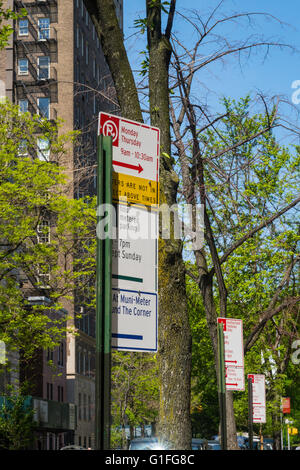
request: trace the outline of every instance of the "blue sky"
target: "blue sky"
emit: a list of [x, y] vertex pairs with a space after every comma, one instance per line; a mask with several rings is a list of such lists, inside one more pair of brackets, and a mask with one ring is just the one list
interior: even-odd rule
[[[223, 26], [216, 30], [219, 34], [238, 40], [242, 40], [252, 35], [271, 41], [292, 45], [296, 51], [286, 48], [271, 48], [265, 57], [266, 48], [258, 50], [251, 54], [250, 58], [242, 60], [242, 68], [236, 59], [229, 59], [221, 66], [214, 66], [207, 69], [198, 78], [199, 94], [207, 97], [209, 103], [217, 103], [222, 95], [238, 98], [244, 96], [249, 92], [253, 94], [259, 91], [269, 96], [280, 95], [291, 101], [293, 91], [292, 84], [295, 80], [300, 80], [300, 2], [293, 0], [243, 0], [225, 0], [219, 11], [220, 14], [250, 12], [256, 12], [267, 13], [279, 19], [282, 23], [274, 19], [257, 16], [251, 26], [246, 19], [239, 26], [230, 24], [227, 28]], [[133, 23], [135, 18], [144, 16], [144, 0], [124, 0], [124, 31], [127, 45], [130, 57], [141, 60], [141, 56], [137, 55], [140, 45], [136, 36], [131, 36], [134, 32]], [[185, 14], [190, 10], [198, 10], [204, 18], [220, 2], [209, 0], [177, 0], [177, 9]], [[190, 27], [178, 17], [174, 27], [177, 34], [183, 38], [186, 45], [194, 43]], [[297, 106], [300, 112], [300, 103]]]

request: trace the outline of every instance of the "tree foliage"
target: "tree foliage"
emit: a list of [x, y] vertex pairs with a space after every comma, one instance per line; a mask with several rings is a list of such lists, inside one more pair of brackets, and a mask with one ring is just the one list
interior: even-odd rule
[[17, 14], [12, 10], [8, 8], [3, 7], [4, 3], [2, 0], [0, 3], [0, 50], [4, 48], [8, 43], [10, 35], [13, 33], [13, 29], [11, 25], [9, 23], [10, 20], [16, 20], [26, 15], [26, 11], [25, 9], [21, 9], [19, 13]]
[[[263, 132], [272, 113], [250, 113], [250, 97], [237, 101], [224, 99], [224, 114], [216, 129], [211, 129], [199, 135], [202, 161], [207, 162], [204, 173], [208, 215], [213, 236], [214, 244], [222, 270], [223, 281], [226, 288], [226, 314], [230, 317], [243, 319], [246, 373], [261, 373], [266, 375], [268, 410], [268, 423], [265, 428], [267, 433], [280, 431], [280, 405], [289, 383], [289, 374], [296, 372], [291, 360], [292, 344], [299, 336], [299, 256], [297, 252], [299, 233], [297, 225], [297, 184], [299, 173], [299, 148], [280, 146], [272, 129]], [[242, 431], [247, 430], [247, 393], [236, 393], [234, 405], [238, 428]], [[210, 250], [204, 247], [208, 271], [214, 272], [216, 266]], [[214, 284], [214, 300], [217, 311], [221, 314], [220, 291], [216, 278]], [[193, 279], [193, 291], [196, 296], [194, 281], [197, 281], [198, 271], [193, 265], [188, 268]], [[202, 320], [203, 304], [197, 319], [192, 315], [192, 324], [198, 328]], [[197, 378], [200, 390], [204, 390], [201, 379]], [[213, 160], [216, 171], [212, 172], [210, 164]], [[204, 353], [199, 349], [201, 359]], [[194, 365], [200, 360], [196, 357]]]
[[[63, 308], [65, 300], [72, 300], [75, 285], [79, 292], [91, 288], [89, 281], [93, 279], [95, 266], [95, 201], [74, 200], [66, 194], [67, 178], [60, 163], [68, 151], [67, 143], [74, 141], [75, 134], [58, 136], [57, 125], [36, 116], [31, 116], [27, 113], [21, 114], [19, 108], [8, 103], [0, 104], [0, 274], [0, 339], [13, 349], [22, 349], [28, 358], [39, 348], [54, 347], [65, 333], [68, 316]], [[42, 160], [43, 156], [37, 145], [37, 138], [46, 140], [49, 145], [51, 160]], [[29, 300], [30, 296], [40, 296], [48, 299], [48, 304], [32, 306]]]
[[14, 393], [8, 397], [1, 397], [0, 418], [0, 450], [24, 450], [29, 449], [33, 441], [34, 431], [36, 428], [36, 423], [34, 420], [34, 412], [31, 403], [31, 398]]

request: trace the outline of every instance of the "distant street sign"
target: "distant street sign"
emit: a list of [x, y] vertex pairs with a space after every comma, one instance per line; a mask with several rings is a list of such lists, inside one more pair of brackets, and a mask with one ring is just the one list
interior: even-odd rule
[[157, 279], [158, 247], [158, 214], [157, 210], [159, 202], [159, 176], [160, 134], [159, 129], [109, 114], [100, 112], [98, 133], [112, 137], [113, 145], [113, 157], [112, 196], [116, 209], [116, 219], [117, 233], [112, 245], [112, 348], [120, 350], [145, 351], [157, 351], [158, 283]]
[[218, 318], [218, 323], [223, 323], [225, 357], [226, 385], [226, 390], [240, 391], [245, 389], [244, 372], [243, 336], [243, 327], [242, 320], [229, 318]]
[[248, 374], [248, 378], [251, 379], [252, 383], [253, 405], [253, 423], [266, 423], [266, 409], [265, 386], [265, 376], [258, 374]]
[[285, 414], [290, 414], [290, 398], [288, 397], [283, 397], [282, 400], [282, 413]]
[[158, 205], [159, 191], [159, 178], [160, 132], [157, 128], [109, 114], [101, 112], [99, 116], [99, 125], [98, 134], [111, 135], [113, 139], [113, 169], [115, 173], [113, 175], [113, 201], [119, 201], [126, 197], [128, 202], [148, 206]]

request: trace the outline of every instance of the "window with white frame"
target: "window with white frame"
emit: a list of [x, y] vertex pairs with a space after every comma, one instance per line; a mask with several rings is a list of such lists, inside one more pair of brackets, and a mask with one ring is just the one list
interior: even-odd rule
[[28, 144], [26, 139], [22, 139], [19, 144], [18, 153], [19, 156], [27, 156], [28, 154]]
[[37, 239], [38, 243], [43, 244], [50, 243], [50, 224], [49, 220], [45, 219], [44, 219], [40, 221], [40, 222], [37, 226]]
[[21, 99], [20, 101], [19, 99], [18, 105], [19, 103], [20, 113], [22, 113], [28, 112], [28, 100], [26, 99]]
[[28, 25], [28, 19], [20, 19], [19, 22], [19, 36], [27, 36], [29, 32]]
[[48, 139], [40, 137], [40, 138], [37, 139], [37, 157], [42, 161], [49, 161], [50, 157], [50, 143]]
[[21, 58], [19, 59], [18, 60], [18, 74], [21, 75], [28, 75], [28, 59], [26, 58]]
[[49, 288], [50, 278], [50, 266], [48, 267], [40, 265], [38, 265], [37, 270], [37, 276], [40, 287], [45, 288]]
[[50, 78], [50, 57], [48, 56], [41, 56], [39, 57], [38, 58], [38, 79], [41, 80], [45, 80], [49, 78]]
[[37, 99], [38, 103], [38, 114], [47, 119], [49, 119], [50, 115], [50, 98], [46, 97], [40, 97]]
[[46, 40], [50, 38], [50, 18], [39, 18], [38, 21], [38, 39], [41, 40]]

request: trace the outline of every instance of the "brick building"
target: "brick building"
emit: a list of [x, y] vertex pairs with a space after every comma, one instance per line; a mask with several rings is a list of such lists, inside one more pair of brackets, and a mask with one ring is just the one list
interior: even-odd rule
[[[81, 130], [80, 144], [69, 149], [63, 165], [66, 170], [70, 184], [67, 189], [75, 199], [96, 193], [96, 139], [97, 117], [100, 110], [116, 113], [117, 109], [110, 77], [95, 28], [88, 13], [83, 0], [9, 0], [3, 4], [18, 12], [22, 8], [27, 9], [27, 16], [13, 22], [14, 32], [7, 47], [0, 54], [0, 83], [5, 83], [5, 95], [13, 102], [19, 105], [22, 111], [37, 113], [50, 120], [59, 118], [64, 121], [59, 132], [64, 133], [77, 128]], [[72, 436], [68, 433], [67, 441], [87, 447], [94, 447], [95, 376], [95, 311], [86, 308], [75, 294], [75, 301], [66, 303], [65, 308], [71, 315], [79, 336], [68, 336], [61, 352], [63, 373], [59, 380], [52, 377], [46, 366], [48, 352], [43, 352], [43, 368], [40, 372], [42, 379], [36, 392], [36, 399], [68, 403], [76, 406], [76, 429]], [[50, 432], [39, 448], [57, 448], [64, 444], [66, 436], [56, 439]], [[47, 141], [36, 142], [39, 151], [37, 155], [51, 160], [51, 155], [47, 148]], [[115, 0], [121, 29], [123, 13], [123, 0]], [[76, 319], [77, 313], [81, 318]]]

